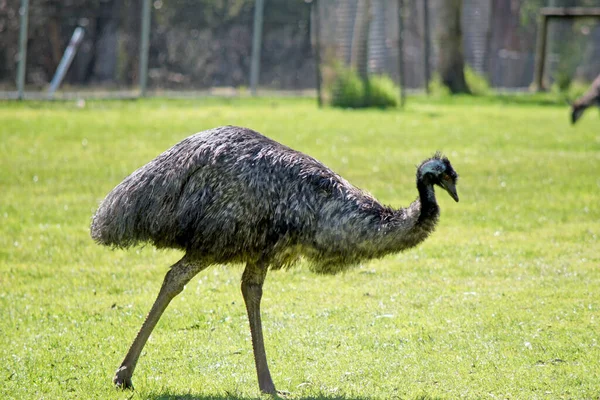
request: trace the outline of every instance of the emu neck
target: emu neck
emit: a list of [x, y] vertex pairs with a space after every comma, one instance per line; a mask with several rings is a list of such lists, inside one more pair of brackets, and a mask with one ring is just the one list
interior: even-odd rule
[[432, 184], [419, 180], [417, 183], [417, 187], [419, 194], [419, 200], [421, 205], [420, 210], [420, 214], [417, 223], [425, 223], [433, 219], [434, 223], [437, 222], [437, 218], [439, 215], [439, 208], [436, 200], [434, 188]]
[[391, 253], [401, 251], [416, 246], [423, 241], [434, 231], [439, 215], [439, 208], [436, 201], [433, 186], [419, 181], [417, 185], [419, 196], [408, 208], [397, 210], [393, 221], [387, 227], [387, 235], [389, 239], [386, 244], [386, 253]]
[[[344, 269], [348, 265], [362, 260], [381, 257], [390, 254], [399, 252], [416, 246], [427, 238], [433, 231], [438, 219], [439, 211], [431, 185], [418, 185], [419, 197], [406, 208], [402, 208], [395, 210], [381, 204], [373, 198], [364, 199], [351, 209], [335, 207], [326, 207], [322, 208], [323, 215], [321, 220], [327, 223], [320, 228], [316, 230], [316, 234], [311, 240], [310, 246], [315, 246], [317, 251], [308, 257], [313, 260], [313, 270], [326, 273], [334, 273]], [[343, 202], [346, 207], [351, 203]]]

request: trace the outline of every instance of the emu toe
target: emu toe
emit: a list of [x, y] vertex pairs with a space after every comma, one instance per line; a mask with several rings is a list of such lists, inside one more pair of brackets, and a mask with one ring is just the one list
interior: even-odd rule
[[132, 383], [131, 376], [128, 371], [127, 367], [123, 366], [117, 370], [113, 379], [113, 382], [116, 387], [123, 390], [128, 389], [133, 390], [134, 388]]
[[278, 391], [276, 390], [274, 385], [272, 381], [270, 382], [264, 382], [259, 380], [259, 386], [261, 393], [265, 394], [276, 395], [278, 394]]

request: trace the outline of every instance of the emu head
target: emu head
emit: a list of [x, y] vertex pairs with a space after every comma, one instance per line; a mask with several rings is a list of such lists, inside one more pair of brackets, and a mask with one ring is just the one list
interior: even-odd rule
[[581, 117], [588, 106], [585, 104], [581, 104], [576, 101], [572, 103], [571, 104], [571, 124], [575, 124], [580, 117]]
[[417, 180], [427, 183], [439, 186], [448, 192], [448, 193], [457, 203], [459, 199], [456, 188], [456, 184], [458, 179], [458, 175], [453, 168], [448, 158], [437, 152], [433, 157], [425, 161], [418, 167]]

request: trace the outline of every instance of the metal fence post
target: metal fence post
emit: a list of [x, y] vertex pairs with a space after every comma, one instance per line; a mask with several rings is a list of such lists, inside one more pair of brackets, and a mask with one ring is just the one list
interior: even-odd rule
[[424, 70], [425, 90], [427, 95], [431, 94], [430, 93], [429, 84], [431, 79], [430, 78], [430, 71], [431, 73], [430, 65], [430, 28], [429, 5], [429, 0], [423, 0], [423, 33], [424, 31], [423, 40], [423, 56]]
[[398, 12], [398, 55], [399, 75], [400, 97], [400, 105], [403, 109], [405, 102], [406, 97], [405, 90], [405, 76], [404, 53], [404, 42], [403, 38], [404, 30], [404, 0], [397, 0]]
[[17, 75], [17, 83], [18, 99], [22, 100], [24, 97], [25, 75], [26, 71], [27, 47], [28, 31], [28, 22], [29, 0], [22, 0], [20, 10], [19, 8], [20, 20], [19, 43], [19, 57]]
[[256, 96], [260, 72], [260, 59], [262, 39], [263, 12], [264, 10], [264, 0], [255, 0], [255, 4], [253, 30], [252, 53], [251, 60], [250, 83], [252, 96]]
[[323, 103], [323, 99], [321, 83], [322, 82], [321, 69], [321, 51], [320, 47], [321, 39], [320, 25], [321, 21], [320, 14], [320, 9], [319, 0], [313, 0], [312, 3], [313, 20], [312, 21], [314, 24], [314, 53], [316, 68], [316, 80], [317, 98], [318, 106], [322, 107]]
[[140, 96], [146, 96], [147, 88], [148, 64], [149, 44], [151, 12], [151, 0], [143, 0], [142, 9], [142, 16], [141, 39], [140, 51], [139, 72], [139, 76]]
[[540, 15], [538, 21], [539, 21], [537, 37], [535, 61], [534, 79], [533, 86], [534, 90], [539, 91], [543, 91], [544, 89], [543, 80], [544, 68], [546, 52], [547, 36], [548, 18], [544, 15]]

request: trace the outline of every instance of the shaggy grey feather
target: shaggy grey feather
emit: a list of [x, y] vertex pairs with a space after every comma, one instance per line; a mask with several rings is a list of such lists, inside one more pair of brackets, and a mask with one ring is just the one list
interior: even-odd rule
[[241, 288], [248, 315], [259, 387], [262, 392], [274, 394], [276, 390], [267, 363], [260, 312], [262, 289], [268, 269], [292, 265], [301, 255], [309, 260], [313, 270], [320, 273], [336, 273], [362, 260], [379, 257], [415, 246], [424, 240], [434, 230], [439, 214], [433, 185], [441, 186], [458, 202], [455, 183], [458, 177], [447, 158], [438, 153], [417, 168], [417, 188], [419, 196], [408, 208], [396, 210], [381, 204], [367, 193], [355, 187], [313, 158], [284, 146], [249, 129], [227, 126], [198, 133], [182, 141], [130, 175], [107, 195], [93, 218], [90, 235], [99, 243], [116, 247], [126, 247], [141, 242], [150, 242], [157, 246], [183, 249], [186, 255], [167, 272], [155, 302], [112, 381], [120, 388], [133, 388], [132, 376], [141, 353], [150, 335], [169, 303], [197, 273], [215, 263], [246, 263]]
[[571, 105], [571, 123], [574, 124], [580, 119], [586, 109], [594, 105], [600, 107], [600, 74], [594, 80], [591, 85], [585, 93], [579, 98], [574, 101]]
[[[118, 247], [126, 247], [141, 242], [149, 242], [160, 248], [178, 248], [212, 263], [246, 262], [267, 259], [272, 269], [290, 265], [301, 255], [309, 260], [313, 270], [322, 273], [335, 273], [362, 260], [379, 257], [412, 247], [423, 241], [434, 229], [439, 213], [433, 190], [436, 177], [426, 177], [419, 170], [416, 183], [421, 196], [407, 208], [396, 210], [381, 204], [369, 194], [355, 187], [315, 159], [291, 149], [247, 128], [225, 126], [198, 133], [185, 139], [130, 175], [104, 198], [92, 221], [91, 235], [98, 243]], [[422, 163], [419, 169], [434, 161], [455, 181], [457, 177], [448, 160], [438, 154]]]

